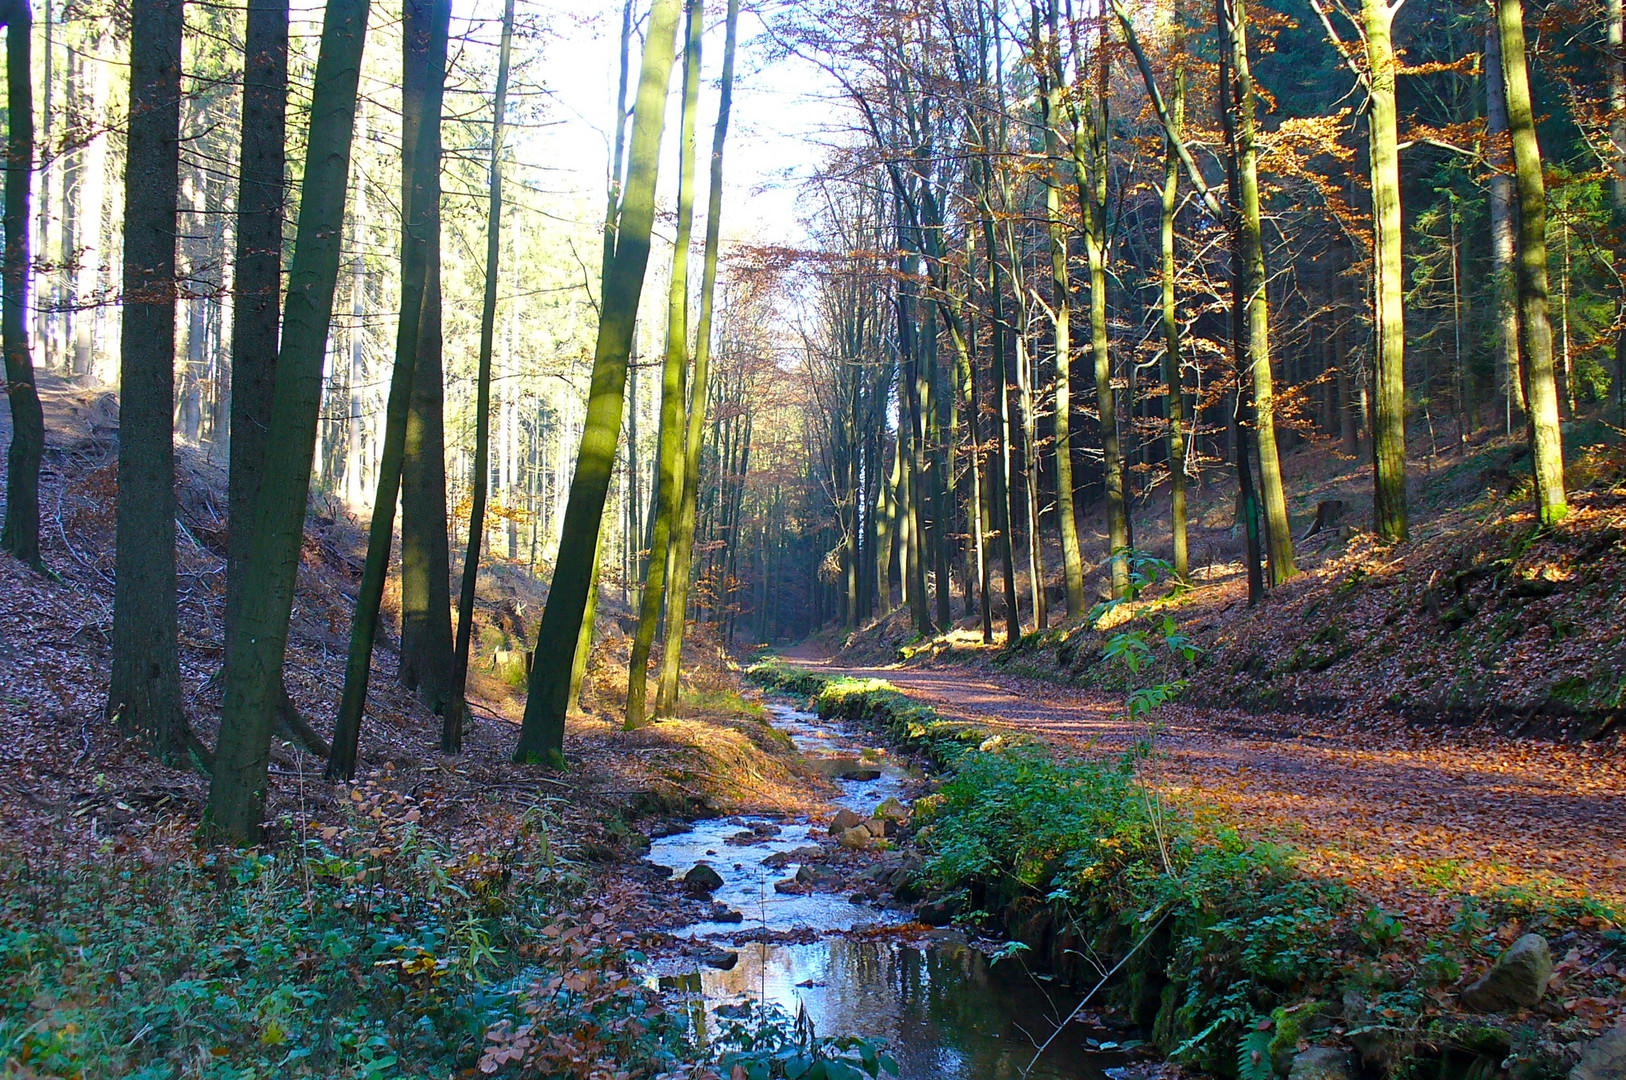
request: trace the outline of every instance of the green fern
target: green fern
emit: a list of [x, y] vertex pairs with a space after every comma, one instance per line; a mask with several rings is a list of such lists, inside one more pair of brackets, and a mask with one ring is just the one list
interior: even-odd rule
[[1238, 1080], [1272, 1080], [1274, 1073], [1270, 1052], [1272, 1037], [1270, 1020], [1262, 1019], [1251, 1024], [1240, 1040], [1237, 1052]]

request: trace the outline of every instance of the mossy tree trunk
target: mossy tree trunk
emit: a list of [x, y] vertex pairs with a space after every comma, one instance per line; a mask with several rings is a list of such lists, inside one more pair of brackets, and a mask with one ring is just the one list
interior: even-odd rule
[[1395, 93], [1398, 64], [1393, 48], [1391, 30], [1394, 11], [1385, 0], [1362, 0], [1361, 10], [1367, 54], [1370, 107], [1368, 113], [1374, 244], [1374, 381], [1375, 393], [1373, 435], [1374, 489], [1374, 528], [1380, 540], [1387, 542], [1404, 541], [1409, 535], [1406, 481], [1404, 352], [1405, 338], [1401, 198]]
[[1280, 584], [1297, 574], [1275, 426], [1274, 385], [1271, 356], [1269, 314], [1258, 168], [1256, 97], [1248, 54], [1246, 0], [1222, 0], [1225, 27], [1229, 40], [1230, 62], [1236, 85], [1236, 165], [1238, 177], [1238, 217], [1243, 295], [1247, 317], [1247, 359], [1252, 390], [1252, 415], [1259, 467], [1258, 482], [1271, 584]]
[[682, 497], [684, 463], [684, 419], [689, 343], [689, 250], [692, 238], [698, 99], [704, 0], [688, 0], [686, 45], [684, 53], [677, 224], [668, 300], [666, 348], [662, 372], [662, 392], [657, 444], [657, 497], [647, 570], [641, 598], [639, 622], [632, 643], [625, 725], [629, 730], [643, 725], [647, 719], [648, 660], [667, 597], [667, 581], [672, 549], [673, 529]]
[[344, 212], [362, 52], [369, 6], [368, 0], [329, 0], [326, 7], [311, 104], [311, 117], [292, 267], [289, 274], [268, 436], [246, 562], [258, 576], [245, 591], [236, 634], [226, 653], [220, 730], [207, 813], [211, 827], [233, 842], [250, 845], [259, 839], [266, 792], [269, 743], [282, 690], [282, 668], [299, 561], [323, 386], [323, 365], [342, 250]]
[[[1167, 431], [1171, 492], [1172, 561], [1176, 577], [1183, 582], [1189, 579], [1188, 529], [1186, 500], [1185, 405], [1181, 357], [1181, 331], [1176, 290], [1175, 222], [1179, 204], [1180, 161], [1175, 141], [1178, 133], [1165, 137], [1165, 163], [1160, 220], [1162, 318], [1165, 337], [1163, 372], [1168, 394]], [[1176, 64], [1171, 117], [1176, 129], [1183, 128], [1186, 90], [1186, 74], [1183, 58], [1184, 39], [1180, 29], [1181, 14], [1177, 2], [1174, 11], [1175, 41], [1173, 52]]]
[[1496, 0], [1509, 128], [1512, 139], [1519, 214], [1517, 273], [1521, 354], [1538, 517], [1544, 525], [1555, 525], [1568, 514], [1550, 318], [1546, 237], [1546, 195], [1528, 76], [1522, 0]]
[[559, 555], [538, 635], [537, 662], [533, 665], [527, 704], [514, 759], [523, 762], [562, 761], [565, 722], [575, 653], [579, 642], [605, 502], [619, 438], [632, 337], [649, 254], [668, 83], [673, 62], [673, 45], [682, 4], [679, 0], [653, 0], [634, 113], [628, 176], [618, 217], [615, 256], [601, 301], [600, 320], [588, 405], [570, 495], [562, 525]]
[[[401, 525], [401, 646], [398, 678], [428, 709], [445, 716], [452, 693], [455, 661], [450, 616], [450, 578], [448, 512], [446, 498], [441, 271], [441, 101], [447, 71], [436, 39], [446, 33], [444, 7], [435, 0], [407, 0], [404, 9], [403, 100], [420, 105], [403, 110], [403, 205], [421, 216], [429, 232], [424, 300], [416, 328], [417, 340], [400, 483]], [[420, 171], [414, 159], [421, 152], [429, 157]], [[422, 176], [423, 192], [414, 190], [413, 176]], [[430, 128], [418, 138], [419, 125]]]
[[728, 0], [718, 113], [713, 135], [704, 256], [692, 386], [690, 394], [682, 494], [676, 524], [676, 546], [672, 562], [664, 642], [658, 679], [657, 714], [670, 715], [677, 707], [682, 648], [684, 640], [698, 506], [700, 471], [708, 399], [711, 349], [723, 194], [723, 158], [731, 110], [740, 0]]

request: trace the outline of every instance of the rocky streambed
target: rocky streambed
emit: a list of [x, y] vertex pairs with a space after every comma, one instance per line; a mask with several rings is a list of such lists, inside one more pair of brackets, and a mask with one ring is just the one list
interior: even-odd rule
[[[700, 820], [685, 830], [654, 838], [648, 856], [658, 876], [670, 873], [684, 891], [710, 903], [701, 918], [673, 932], [682, 945], [652, 964], [652, 975], [673, 992], [689, 995], [699, 1022], [750, 1000], [777, 1005], [791, 1015], [805, 1014], [819, 1034], [858, 1035], [886, 1041], [905, 1079], [981, 1080], [1020, 1075], [1051, 1080], [1101, 1080], [1123, 1063], [1131, 1039], [1090, 1014], [1065, 1023], [1077, 997], [1028, 972], [1017, 957], [997, 963], [959, 932], [946, 927], [951, 911], [911, 892], [909, 878], [919, 863], [897, 840], [909, 825], [911, 796], [924, 782], [917, 772], [852, 727], [780, 704], [769, 704], [770, 723], [790, 737], [815, 768], [831, 778], [839, 791], [824, 814], [795, 819], [743, 816]], [[1052, 1042], [1030, 1071], [1037, 1046]]]

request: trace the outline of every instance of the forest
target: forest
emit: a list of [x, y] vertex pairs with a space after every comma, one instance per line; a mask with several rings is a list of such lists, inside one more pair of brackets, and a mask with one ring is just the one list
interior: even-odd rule
[[1617, 0], [345, 0], [0, 0], [6, 39], [1, 337], [7, 398], [0, 621], [0, 1077], [564, 1077], [584, 1079], [1617, 1080], [1626, 1067], [1626, 7]]

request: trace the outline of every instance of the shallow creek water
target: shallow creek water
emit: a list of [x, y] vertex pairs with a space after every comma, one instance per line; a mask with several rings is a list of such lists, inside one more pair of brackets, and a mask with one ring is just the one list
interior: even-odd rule
[[[737, 951], [739, 960], [730, 970], [673, 966], [658, 970], [668, 988], [691, 991], [708, 1011], [749, 998], [778, 1005], [791, 1015], [804, 1010], [819, 1034], [854, 1034], [883, 1040], [900, 1065], [902, 1080], [1001, 1080], [1023, 1076], [1036, 1048], [1071, 1009], [1076, 997], [1029, 976], [1016, 961], [993, 965], [957, 932], [904, 933], [909, 913], [850, 901], [841, 893], [779, 894], [773, 883], [795, 873], [798, 864], [763, 866], [772, 855], [820, 843], [822, 826], [808, 822], [739, 817], [699, 820], [691, 831], [654, 840], [648, 858], [680, 875], [705, 860], [724, 880], [713, 899], [743, 914], [743, 923], [700, 922], [677, 932]], [[841, 791], [830, 803], [866, 816], [889, 796], [907, 802], [911, 773], [847, 726], [778, 704], [768, 705], [771, 720], [817, 766], [831, 773]], [[1112, 1037], [1075, 1023], [1058, 1036], [1028, 1076], [1037, 1080], [1100, 1080], [1121, 1058], [1095, 1041]], [[796, 943], [734, 942], [764, 932], [797, 934]], [[753, 843], [727, 843], [753, 829], [778, 833]]]

